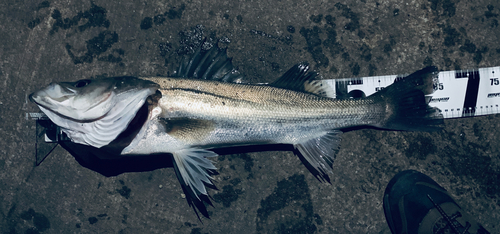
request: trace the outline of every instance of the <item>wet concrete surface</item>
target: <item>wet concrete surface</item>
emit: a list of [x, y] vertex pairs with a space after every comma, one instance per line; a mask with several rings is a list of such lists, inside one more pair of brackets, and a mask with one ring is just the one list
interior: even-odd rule
[[445, 129], [437, 132], [399, 132], [368, 129], [345, 133], [334, 167], [331, 184], [322, 184], [312, 176], [293, 153], [288, 151], [269, 151], [223, 155], [216, 159], [219, 175], [214, 177], [219, 191], [210, 190], [215, 206], [208, 208], [211, 218], [199, 221], [186, 202], [173, 170], [168, 164], [137, 171], [103, 174], [80, 165], [74, 157], [59, 146], [40, 166], [34, 167], [35, 121], [24, 120], [25, 113], [39, 111], [35, 105], [27, 101], [27, 95], [50, 82], [114, 76], [169, 76], [179, 63], [180, 55], [191, 52], [193, 44], [205, 38], [226, 48], [234, 63], [249, 82], [272, 82], [296, 62], [309, 61], [324, 79], [410, 73], [427, 65], [435, 65], [441, 70], [467, 69], [500, 66], [500, 5], [498, 1], [433, 0], [397, 1], [382, 0], [342, 1], [149, 1], [22, 1], [4, 0], [0, 5], [0, 129], [0, 144], [0, 228], [3, 233], [390, 233], [383, 214], [382, 197], [386, 184], [399, 170], [414, 169], [429, 175], [453, 194], [458, 202], [492, 233], [500, 233], [500, 146], [500, 117], [496, 115], [459, 119], [445, 120]]

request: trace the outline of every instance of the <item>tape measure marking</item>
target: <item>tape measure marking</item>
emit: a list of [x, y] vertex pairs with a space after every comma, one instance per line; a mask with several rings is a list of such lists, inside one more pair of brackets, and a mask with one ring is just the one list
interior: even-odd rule
[[479, 87], [480, 80], [479, 71], [474, 71], [462, 72], [458, 72], [456, 73], [456, 77], [457, 79], [464, 78], [468, 78], [466, 92], [462, 114], [462, 117], [470, 117], [475, 115], [476, 111], [476, 107], [478, 95]]
[[[444, 118], [457, 118], [500, 113], [500, 77], [500, 67], [492, 67], [473, 70], [453, 71], [447, 71], [439, 72], [437, 76], [438, 80], [434, 88], [435, 92], [430, 95], [430, 100], [429, 105], [439, 108], [442, 112]], [[396, 80], [401, 79], [407, 75], [387, 75], [385, 76], [379, 76], [355, 78], [331, 79], [321, 81], [324, 85], [328, 85], [334, 91], [331, 97], [336, 98], [352, 98], [368, 96], [386, 87], [391, 84]]]
[[25, 119], [28, 120], [46, 120], [50, 119], [43, 113], [39, 113], [31, 112], [30, 113], [26, 113], [25, 115]]

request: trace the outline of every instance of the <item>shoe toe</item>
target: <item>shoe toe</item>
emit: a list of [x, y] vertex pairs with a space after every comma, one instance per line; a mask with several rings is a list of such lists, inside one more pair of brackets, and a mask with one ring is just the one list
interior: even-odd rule
[[388, 223], [393, 233], [407, 233], [416, 233], [420, 223], [428, 212], [434, 205], [428, 196], [430, 196], [436, 204], [441, 204], [447, 202], [455, 203], [445, 189], [440, 186], [433, 180], [429, 177], [417, 171], [411, 170], [407, 170], [399, 173], [391, 179], [385, 191], [384, 198], [384, 211], [386, 215]]

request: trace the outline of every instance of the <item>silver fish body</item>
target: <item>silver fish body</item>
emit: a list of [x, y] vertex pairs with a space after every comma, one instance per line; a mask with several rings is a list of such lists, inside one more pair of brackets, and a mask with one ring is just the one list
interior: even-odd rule
[[124, 154], [148, 154], [162, 152], [172, 152], [176, 149], [195, 148], [202, 148], [206, 149], [232, 146], [269, 144], [297, 144], [323, 136], [334, 129], [363, 125], [368, 125], [380, 127], [387, 119], [386, 107], [380, 98], [340, 100], [318, 96], [314, 94], [301, 92], [264, 85], [237, 84], [224, 82], [188, 79], [153, 77], [144, 79], [160, 84], [161, 97], [151, 111], [145, 136], [134, 146], [124, 150]]
[[208, 51], [198, 50], [191, 59], [182, 61], [176, 77], [121, 77], [96, 80], [83, 80], [71, 83], [54, 83], [32, 94], [30, 98], [75, 143], [89, 146], [122, 155], [142, 155], [167, 153], [172, 154], [174, 169], [190, 204], [194, 204], [204, 215], [209, 216], [203, 202], [210, 204], [205, 186], [212, 186], [211, 173], [215, 168], [209, 158], [217, 156], [211, 149], [235, 146], [273, 144], [291, 144], [302, 161], [319, 180], [329, 181], [328, 173], [332, 171], [332, 165], [341, 140], [342, 129], [358, 126], [369, 126], [397, 130], [437, 130], [443, 122], [439, 110], [428, 106], [428, 95], [433, 92], [433, 86], [437, 80], [434, 66], [422, 69], [368, 97], [357, 99], [335, 99], [326, 97], [328, 92], [315, 78], [317, 73], [308, 72], [309, 66], [303, 63], [294, 66], [275, 82], [268, 85], [239, 83], [241, 77], [234, 69], [224, 50], [215, 47]]

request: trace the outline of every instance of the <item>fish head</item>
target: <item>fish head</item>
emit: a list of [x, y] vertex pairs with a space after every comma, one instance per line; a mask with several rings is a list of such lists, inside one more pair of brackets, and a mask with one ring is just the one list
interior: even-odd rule
[[99, 119], [106, 115], [118, 102], [127, 102], [127, 99], [145, 98], [150, 95], [155, 93], [159, 86], [153, 82], [132, 77], [114, 77], [94, 80], [85, 79], [74, 82], [65, 82], [51, 83], [46, 87], [33, 93], [29, 96], [30, 100], [37, 104], [41, 110], [50, 116], [47, 112], [51, 112], [56, 114], [61, 117], [84, 122]]

